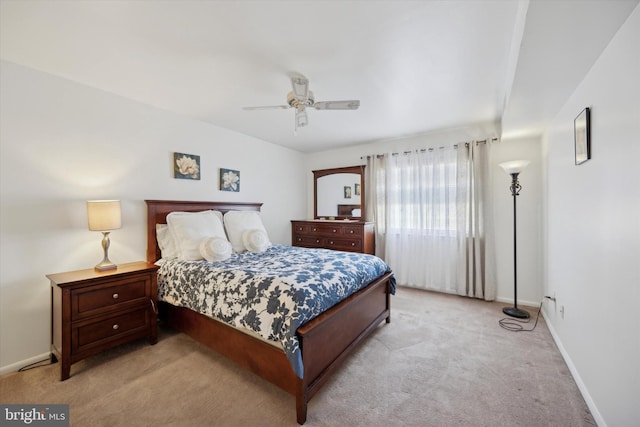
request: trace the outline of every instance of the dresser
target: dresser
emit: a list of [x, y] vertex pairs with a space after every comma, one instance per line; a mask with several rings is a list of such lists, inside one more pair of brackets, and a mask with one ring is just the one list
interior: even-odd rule
[[71, 364], [109, 348], [140, 338], [147, 337], [152, 345], [157, 342], [157, 282], [156, 273], [158, 266], [143, 261], [118, 265], [117, 269], [101, 272], [91, 269], [46, 275], [51, 282], [52, 304], [52, 354], [61, 361], [61, 381], [69, 378]]
[[374, 254], [375, 250], [374, 222], [334, 220], [336, 221], [322, 220], [292, 220], [292, 245], [295, 246], [313, 248], [324, 248], [336, 250]]

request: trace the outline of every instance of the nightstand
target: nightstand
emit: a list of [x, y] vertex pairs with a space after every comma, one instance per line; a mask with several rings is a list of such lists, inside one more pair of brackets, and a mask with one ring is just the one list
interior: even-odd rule
[[52, 341], [51, 352], [61, 360], [61, 381], [69, 378], [71, 365], [89, 356], [121, 344], [147, 336], [152, 345], [157, 342], [157, 282], [156, 273], [158, 266], [143, 261], [118, 265], [117, 269], [101, 272], [91, 269], [46, 275], [51, 282], [52, 302]]

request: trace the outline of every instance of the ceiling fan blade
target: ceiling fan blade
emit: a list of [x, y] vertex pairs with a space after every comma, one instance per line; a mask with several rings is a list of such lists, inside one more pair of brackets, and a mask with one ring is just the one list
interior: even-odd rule
[[275, 105], [273, 106], [255, 106], [243, 107], [244, 110], [257, 110], [276, 109], [288, 109], [292, 107], [289, 105]]
[[345, 100], [341, 101], [325, 101], [315, 102], [313, 105], [314, 108], [318, 110], [355, 110], [359, 108], [360, 104], [360, 100]]
[[308, 125], [308, 118], [305, 110], [303, 109], [299, 109], [297, 110], [296, 111], [295, 118], [296, 128], [303, 127]]
[[309, 88], [308, 79], [302, 74], [297, 73], [292, 75], [291, 76], [292, 90], [294, 95], [296, 99], [302, 102], [306, 102], [309, 97]]

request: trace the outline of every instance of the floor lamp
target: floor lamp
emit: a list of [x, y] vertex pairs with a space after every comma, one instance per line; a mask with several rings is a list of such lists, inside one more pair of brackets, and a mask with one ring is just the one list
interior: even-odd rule
[[518, 174], [531, 162], [524, 160], [517, 160], [499, 164], [499, 166], [503, 168], [506, 173], [510, 175], [512, 179], [510, 189], [513, 199], [513, 243], [514, 247], [513, 251], [514, 259], [514, 307], [503, 307], [503, 312], [508, 315], [517, 318], [526, 319], [530, 317], [530, 314], [525, 310], [519, 309], [517, 303], [517, 242], [516, 211], [516, 198], [519, 194], [521, 187], [518, 180]]

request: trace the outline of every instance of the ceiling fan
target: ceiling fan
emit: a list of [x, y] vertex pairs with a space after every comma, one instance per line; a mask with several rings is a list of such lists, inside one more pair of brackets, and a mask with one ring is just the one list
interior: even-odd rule
[[305, 76], [299, 73], [293, 73], [291, 76], [292, 91], [287, 94], [287, 105], [261, 106], [244, 107], [243, 109], [248, 110], [279, 109], [284, 109], [295, 108], [295, 129], [309, 125], [306, 110], [307, 106], [319, 110], [355, 110], [359, 108], [360, 100], [320, 101], [316, 101], [313, 93], [309, 88], [309, 81]]

